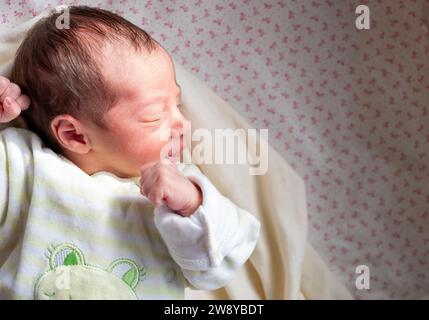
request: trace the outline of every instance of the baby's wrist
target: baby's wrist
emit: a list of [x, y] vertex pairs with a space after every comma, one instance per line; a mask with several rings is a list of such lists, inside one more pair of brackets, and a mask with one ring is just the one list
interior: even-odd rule
[[196, 193], [195, 197], [193, 197], [194, 200], [189, 207], [184, 209], [179, 212], [182, 216], [187, 217], [191, 216], [192, 214], [196, 212], [196, 211], [202, 203], [203, 197], [202, 192], [199, 186], [196, 184], [192, 182], [193, 186], [194, 185]]

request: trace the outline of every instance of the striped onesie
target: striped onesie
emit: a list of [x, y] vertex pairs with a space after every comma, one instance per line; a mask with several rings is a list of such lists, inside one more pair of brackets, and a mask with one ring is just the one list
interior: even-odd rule
[[166, 205], [155, 209], [146, 197], [140, 194], [139, 177], [127, 179], [120, 178], [106, 171], [99, 172], [90, 176], [66, 158], [45, 147], [37, 135], [25, 129], [9, 128], [0, 132], [0, 299], [184, 299], [184, 288], [211, 290], [222, 287], [245, 262], [254, 250], [259, 235], [260, 223], [253, 215], [238, 207], [220, 193], [195, 165], [177, 164], [177, 169], [201, 188], [203, 196], [203, 203], [190, 218], [171, 213]]

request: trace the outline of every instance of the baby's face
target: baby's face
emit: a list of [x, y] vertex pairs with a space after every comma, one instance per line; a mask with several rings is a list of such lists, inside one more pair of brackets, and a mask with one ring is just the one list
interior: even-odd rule
[[[159, 160], [169, 154], [173, 156], [173, 161], [176, 161], [185, 145], [184, 132], [184, 124], [185, 118], [179, 109], [180, 89], [176, 82], [173, 63], [167, 52], [161, 47], [151, 54], [141, 53], [136, 52], [132, 49], [121, 50], [117, 53], [117, 48], [111, 47], [107, 55], [110, 60], [106, 61], [103, 70], [106, 80], [113, 84], [115, 88], [119, 88], [121, 94], [118, 103], [104, 115], [108, 130], [92, 129], [91, 144], [93, 151], [97, 152], [99, 161], [103, 163], [105, 169], [121, 177], [134, 177], [140, 175], [139, 168], [146, 163]], [[166, 133], [171, 133], [173, 138], [167, 137]], [[171, 148], [174, 143], [176, 148]], [[172, 149], [176, 150], [172, 155]]]

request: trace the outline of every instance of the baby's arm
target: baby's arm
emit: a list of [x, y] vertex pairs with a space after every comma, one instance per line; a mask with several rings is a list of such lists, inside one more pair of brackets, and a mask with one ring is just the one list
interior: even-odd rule
[[155, 223], [165, 242], [172, 257], [181, 268], [189, 286], [194, 289], [207, 290], [213, 290], [224, 286], [238, 269], [243, 265], [250, 256], [254, 249], [259, 236], [260, 223], [254, 216], [236, 205], [218, 191], [208, 178], [203, 175], [195, 165], [189, 165], [183, 172], [186, 177], [199, 186], [203, 194], [203, 202], [190, 217], [183, 217], [173, 213], [166, 205], [155, 208]]

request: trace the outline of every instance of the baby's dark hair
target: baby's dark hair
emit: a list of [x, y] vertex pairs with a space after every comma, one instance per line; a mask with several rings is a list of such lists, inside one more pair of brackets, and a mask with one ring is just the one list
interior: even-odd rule
[[[101, 128], [105, 128], [103, 114], [117, 102], [118, 94], [110, 83], [105, 80], [100, 69], [100, 63], [98, 57], [102, 57], [102, 47], [107, 42], [126, 41], [137, 51], [143, 51], [149, 53], [155, 51], [159, 44], [145, 31], [118, 15], [106, 10], [84, 6], [70, 6], [64, 11], [54, 9], [47, 17], [41, 19], [31, 28], [17, 51], [10, 80], [21, 87], [22, 92], [31, 98], [31, 107], [22, 114], [29, 129], [38, 134], [47, 146], [60, 154], [62, 149], [51, 131], [50, 122], [59, 114], [69, 114], [78, 119], [88, 119]], [[68, 14], [70, 19], [61, 22], [69, 22], [69, 25], [58, 26], [64, 14]]]

